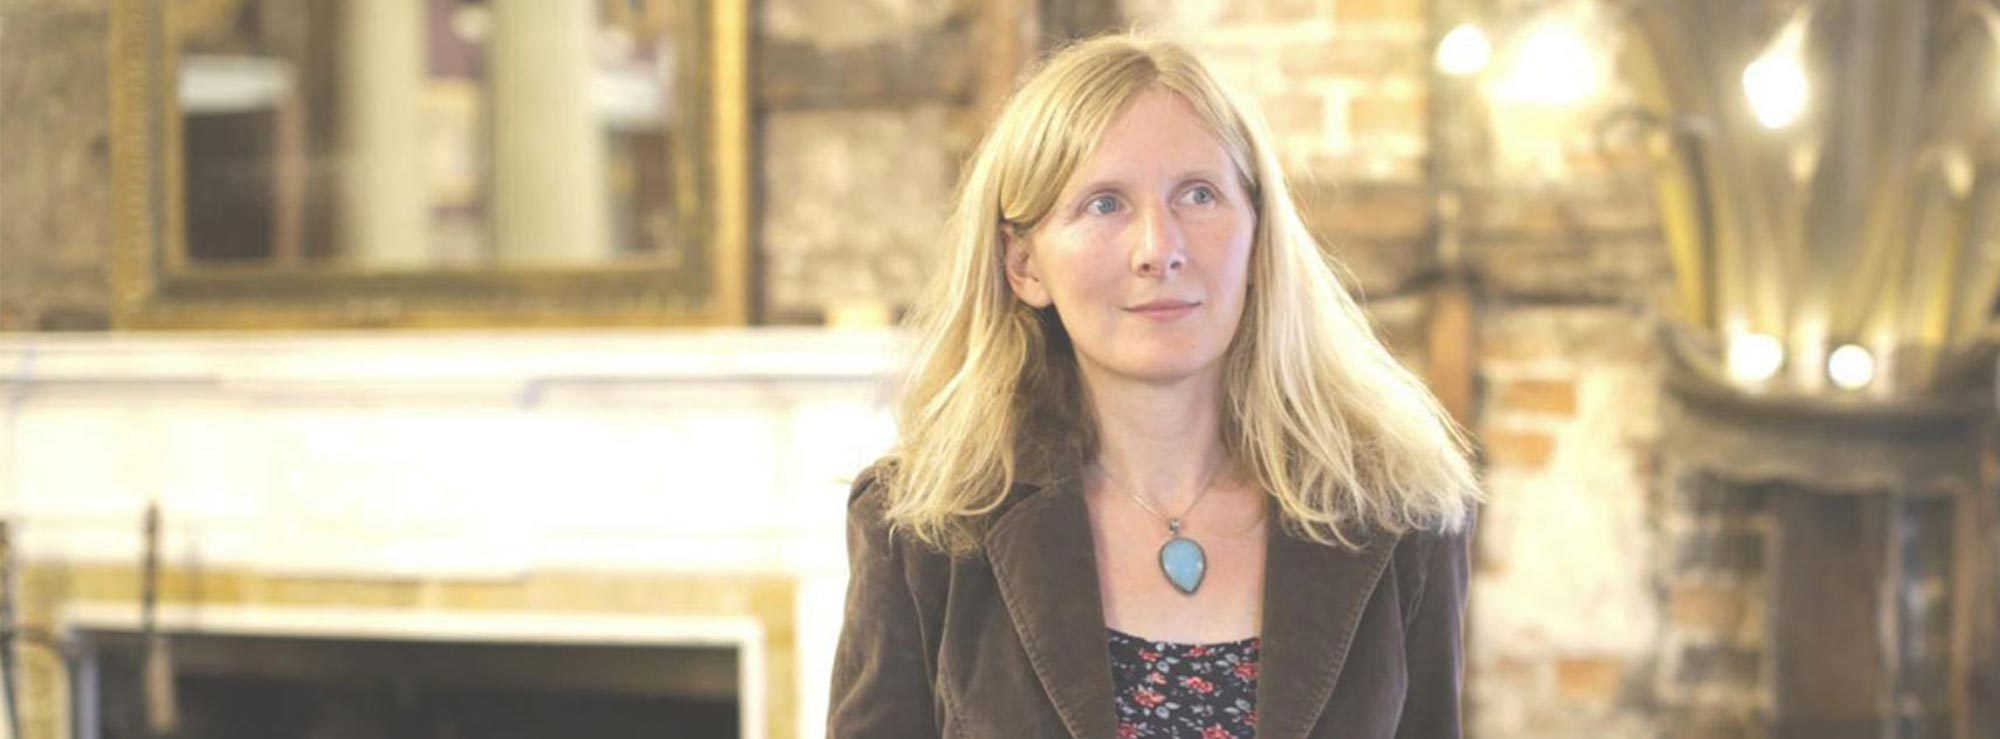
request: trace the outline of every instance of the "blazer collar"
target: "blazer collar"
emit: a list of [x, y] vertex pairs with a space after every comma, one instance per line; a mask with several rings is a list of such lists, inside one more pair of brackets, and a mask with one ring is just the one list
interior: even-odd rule
[[[1088, 513], [1077, 481], [1073, 476], [1047, 485], [1031, 485], [1026, 498], [1001, 512], [985, 533], [984, 545], [1004, 602], [1036, 674], [1068, 730], [1076, 739], [1097, 739], [1116, 736], [1116, 720], [1105, 623]], [[1258, 735], [1264, 739], [1303, 739], [1317, 721], [1340, 674], [1367, 601], [1388, 564], [1396, 536], [1375, 536], [1357, 552], [1328, 546], [1288, 533], [1279, 521], [1271, 521], [1268, 529], [1257, 700]]]

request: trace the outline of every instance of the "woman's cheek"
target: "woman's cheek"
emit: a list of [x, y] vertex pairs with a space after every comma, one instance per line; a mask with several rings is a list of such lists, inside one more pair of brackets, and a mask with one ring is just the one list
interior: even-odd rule
[[1118, 243], [1126, 221], [1113, 216], [1106, 216], [1085, 221], [1082, 225], [1085, 235], [1085, 239], [1097, 250], [1112, 248]]

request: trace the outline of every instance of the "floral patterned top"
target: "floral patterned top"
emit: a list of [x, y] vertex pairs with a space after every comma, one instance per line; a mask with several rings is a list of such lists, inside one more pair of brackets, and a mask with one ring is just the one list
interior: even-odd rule
[[1118, 721], [1118, 739], [1162, 738], [1183, 739], [1252, 739], [1256, 725], [1255, 696], [1261, 640], [1257, 637], [1225, 643], [1195, 644], [1155, 641], [1108, 628], [1110, 654]]

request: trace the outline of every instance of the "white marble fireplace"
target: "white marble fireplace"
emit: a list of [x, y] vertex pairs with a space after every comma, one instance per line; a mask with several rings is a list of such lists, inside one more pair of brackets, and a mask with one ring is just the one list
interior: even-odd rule
[[[741, 643], [758, 645], [742, 697], [759, 708], [744, 723], [744, 736], [818, 737], [845, 579], [843, 511], [847, 478], [888, 447], [894, 431], [885, 406], [897, 335], [891, 332], [769, 330], [239, 334], [37, 334], [0, 336], [0, 511], [16, 532], [16, 567], [35, 583], [21, 594], [24, 618], [60, 634], [115, 627], [136, 612], [142, 514], [150, 500], [162, 508], [163, 628], [196, 634], [299, 627], [323, 636], [416, 624], [449, 634], [453, 617], [519, 638], [564, 638], [617, 624], [626, 637], [667, 645], [679, 624], [730, 623]], [[24, 733], [66, 736], [76, 724], [65, 700], [23, 702]], [[29, 664], [26, 680], [63, 681], [60, 669]]]

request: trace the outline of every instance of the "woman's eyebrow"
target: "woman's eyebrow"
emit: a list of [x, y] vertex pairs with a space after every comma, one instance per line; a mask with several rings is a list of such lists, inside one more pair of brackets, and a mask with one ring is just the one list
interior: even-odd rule
[[[1103, 190], [1112, 190], [1123, 192], [1131, 188], [1123, 178], [1103, 178], [1077, 187], [1070, 199]], [[1194, 179], [1216, 180], [1221, 177], [1213, 167], [1202, 167], [1183, 171], [1173, 177], [1171, 181], [1178, 183]]]
[[1075, 188], [1072, 197], [1079, 197], [1102, 190], [1113, 190], [1124, 191], [1128, 187], [1123, 179], [1107, 178], [1093, 181]]
[[1185, 171], [1175, 177], [1176, 182], [1194, 179], [1198, 179], [1215, 180], [1221, 178], [1217, 171], [1211, 168], [1199, 168]]

